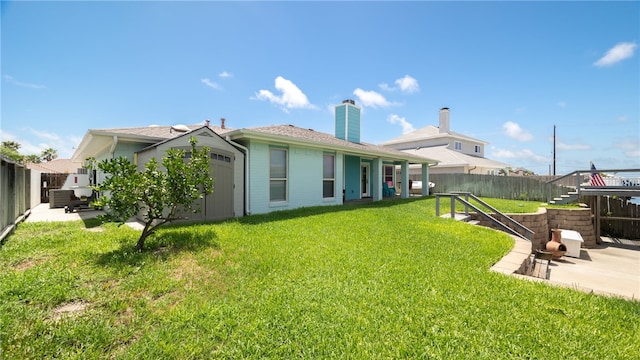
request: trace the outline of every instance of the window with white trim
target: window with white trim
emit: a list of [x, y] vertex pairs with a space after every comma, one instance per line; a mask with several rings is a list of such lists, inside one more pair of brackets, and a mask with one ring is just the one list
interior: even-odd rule
[[475, 153], [480, 153], [481, 151], [481, 147], [479, 145], [475, 145]]
[[335, 198], [335, 155], [329, 154], [323, 154], [323, 198]]
[[287, 160], [287, 150], [279, 148], [270, 148], [270, 161], [269, 165], [270, 175], [270, 182], [269, 186], [270, 202], [282, 202], [287, 201], [287, 181], [288, 177]]
[[394, 179], [394, 173], [395, 167], [392, 165], [384, 165], [384, 176], [383, 181], [386, 183], [391, 187], [393, 187]]
[[454, 149], [457, 150], [462, 150], [462, 143], [457, 141], [455, 141], [454, 144]]

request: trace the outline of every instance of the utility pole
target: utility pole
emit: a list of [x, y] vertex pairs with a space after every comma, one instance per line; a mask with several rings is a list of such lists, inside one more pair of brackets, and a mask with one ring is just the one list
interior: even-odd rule
[[553, 176], [557, 175], [556, 174], [556, 126], [554, 123], [553, 132]]

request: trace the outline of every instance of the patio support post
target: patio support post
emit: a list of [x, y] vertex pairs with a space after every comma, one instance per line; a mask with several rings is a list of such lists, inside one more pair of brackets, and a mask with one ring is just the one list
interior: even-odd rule
[[401, 198], [408, 198], [409, 196], [409, 165], [408, 161], [403, 161], [401, 164]]
[[429, 195], [429, 164], [427, 163], [423, 163], [422, 165], [421, 172], [422, 190], [421, 188], [422, 196], [426, 196]]
[[372, 201], [377, 201], [382, 200], [382, 166], [383, 164], [381, 158], [375, 158], [372, 163], [371, 174], [371, 178], [373, 186]]

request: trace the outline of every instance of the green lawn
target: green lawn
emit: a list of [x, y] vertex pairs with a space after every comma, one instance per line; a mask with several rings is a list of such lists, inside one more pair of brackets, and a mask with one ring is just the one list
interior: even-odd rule
[[[132, 252], [138, 232], [126, 227], [92, 221], [68, 223], [22, 223], [0, 250], [0, 359], [85, 358], [152, 359], [259, 358], [379, 359], [428, 358], [634, 359], [640, 352], [640, 302], [604, 297], [527, 281], [491, 272], [487, 270], [512, 248], [512, 238], [495, 231], [435, 217], [435, 199], [393, 200], [368, 205], [303, 209], [213, 224], [167, 227], [148, 240], [146, 253]], [[74, 305], [76, 311], [60, 312]]]

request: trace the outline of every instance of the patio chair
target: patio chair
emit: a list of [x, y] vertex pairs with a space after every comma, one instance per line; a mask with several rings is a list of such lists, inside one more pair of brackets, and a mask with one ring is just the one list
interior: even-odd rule
[[395, 195], [395, 190], [391, 185], [391, 188], [387, 182], [383, 182], [383, 197], [391, 197]]

